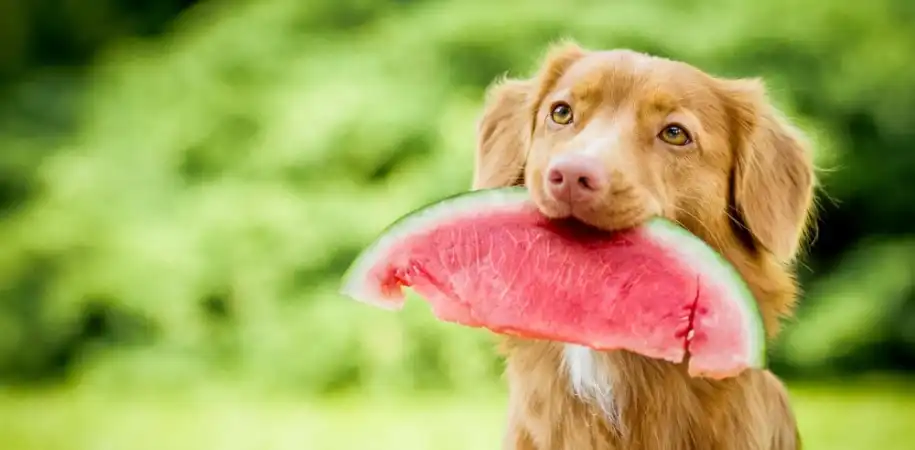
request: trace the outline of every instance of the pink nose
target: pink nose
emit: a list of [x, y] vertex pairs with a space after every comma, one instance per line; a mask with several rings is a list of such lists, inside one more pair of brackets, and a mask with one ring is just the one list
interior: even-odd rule
[[554, 199], [568, 204], [585, 203], [595, 200], [603, 191], [609, 182], [600, 162], [596, 157], [574, 154], [566, 154], [555, 157], [548, 167], [546, 175], [547, 190]]

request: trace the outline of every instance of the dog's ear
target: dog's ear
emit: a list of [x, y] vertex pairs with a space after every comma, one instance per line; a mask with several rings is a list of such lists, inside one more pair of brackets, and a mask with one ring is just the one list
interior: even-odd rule
[[736, 131], [732, 145], [737, 151], [732, 176], [732, 210], [741, 227], [750, 234], [754, 246], [775, 256], [783, 265], [793, 261], [806, 233], [813, 206], [815, 175], [808, 142], [803, 134], [789, 123], [769, 101], [763, 83], [757, 79], [745, 80], [730, 80], [726, 82], [724, 100], [734, 121]]
[[477, 144], [473, 182], [473, 189], [491, 188], [523, 184], [523, 170], [530, 139], [531, 122], [532, 118], [529, 114], [529, 106], [535, 93], [533, 80], [504, 79], [492, 87], [488, 93], [482, 117], [478, 125]]
[[524, 184], [524, 167], [528, 150], [530, 146], [535, 116], [541, 99], [554, 84], [569, 65], [583, 55], [584, 51], [573, 43], [564, 42], [550, 48], [538, 74], [533, 79], [503, 79], [492, 86], [488, 91], [483, 114], [478, 126], [476, 154], [473, 181], [473, 189], [492, 188]]

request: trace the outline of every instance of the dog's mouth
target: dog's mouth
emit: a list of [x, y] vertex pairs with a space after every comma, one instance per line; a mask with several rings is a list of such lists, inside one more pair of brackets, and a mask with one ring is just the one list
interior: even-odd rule
[[620, 208], [596, 208], [585, 205], [576, 205], [564, 204], [548, 201], [536, 202], [541, 213], [552, 220], [576, 222], [606, 232], [614, 232], [633, 228], [643, 224], [655, 216], [660, 215], [659, 211], [640, 205], [624, 206]]
[[600, 196], [584, 201], [563, 201], [546, 193], [543, 185], [539, 183], [529, 184], [526, 186], [542, 215], [554, 220], [574, 220], [594, 228], [608, 232], [613, 232], [637, 227], [653, 217], [662, 215], [662, 209], [659, 201], [643, 189], [635, 185], [627, 183], [619, 183]]

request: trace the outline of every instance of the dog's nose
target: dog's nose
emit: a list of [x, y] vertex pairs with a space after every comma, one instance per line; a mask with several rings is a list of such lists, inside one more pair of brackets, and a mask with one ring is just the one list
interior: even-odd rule
[[555, 157], [548, 167], [546, 174], [547, 189], [552, 197], [559, 201], [571, 204], [588, 202], [598, 197], [604, 190], [608, 183], [607, 177], [599, 159], [591, 156], [578, 154], [565, 154]]

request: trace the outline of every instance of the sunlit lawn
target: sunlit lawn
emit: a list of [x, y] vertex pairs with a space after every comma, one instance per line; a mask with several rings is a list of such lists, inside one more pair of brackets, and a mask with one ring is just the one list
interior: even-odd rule
[[[498, 449], [504, 422], [502, 395], [467, 398], [408, 398], [401, 400], [353, 400], [317, 403], [288, 398], [280, 400], [221, 393], [190, 396], [170, 394], [113, 397], [65, 392], [54, 393], [0, 393], [0, 450], [156, 450], [250, 449], [343, 450]], [[911, 450], [915, 441], [915, 392], [896, 382], [891, 388], [876, 386], [794, 388], [794, 402], [808, 449], [851, 450]]]

